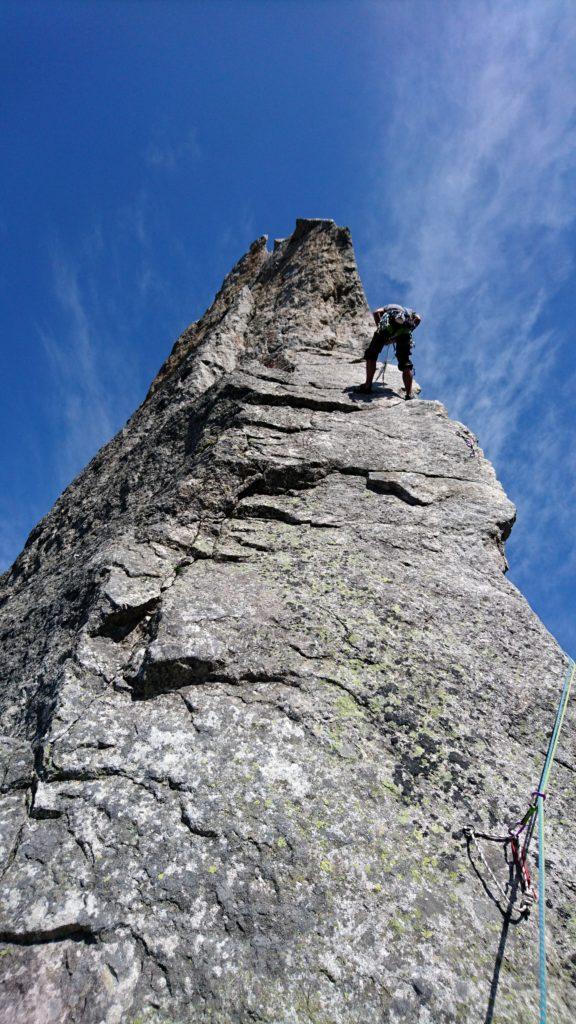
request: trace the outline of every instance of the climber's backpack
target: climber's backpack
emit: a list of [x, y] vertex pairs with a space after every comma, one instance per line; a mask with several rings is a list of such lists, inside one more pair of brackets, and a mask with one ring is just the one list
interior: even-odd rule
[[386, 337], [389, 341], [402, 333], [411, 333], [420, 324], [420, 319], [418, 315], [414, 310], [394, 304], [383, 307], [383, 311], [376, 330], [377, 335]]

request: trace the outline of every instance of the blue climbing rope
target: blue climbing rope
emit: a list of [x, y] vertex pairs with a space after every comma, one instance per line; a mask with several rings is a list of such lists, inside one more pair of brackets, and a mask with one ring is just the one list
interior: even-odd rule
[[[509, 828], [507, 837], [478, 832], [468, 825], [463, 831], [467, 843], [474, 842], [479, 856], [506, 900], [507, 894], [493, 874], [478, 844], [478, 838], [510, 845], [518, 879], [523, 893], [520, 909], [520, 915], [527, 915], [536, 899], [538, 903], [539, 933], [539, 967], [540, 1013], [539, 1024], [547, 1024], [546, 922], [545, 917], [546, 904], [545, 853], [545, 823], [544, 806], [550, 774], [567, 708], [573, 682], [576, 675], [576, 663], [570, 658], [557, 712], [537, 790], [533, 791], [530, 804], [522, 819], [513, 827]], [[538, 897], [533, 887], [527, 861], [528, 852], [536, 822], [538, 830]]]
[[554, 727], [549, 743], [544, 766], [536, 794], [537, 817], [538, 823], [538, 891], [539, 923], [539, 970], [540, 992], [540, 1024], [547, 1024], [547, 980], [546, 957], [545, 912], [545, 856], [544, 833], [544, 805], [549, 777], [555, 754], [576, 670], [576, 665], [571, 659], [564, 680], [562, 693], [556, 716]]
[[540, 793], [538, 797], [538, 896], [539, 930], [539, 977], [540, 999], [540, 1024], [547, 1024], [547, 980], [546, 957], [545, 920], [545, 869], [544, 846], [544, 798]]

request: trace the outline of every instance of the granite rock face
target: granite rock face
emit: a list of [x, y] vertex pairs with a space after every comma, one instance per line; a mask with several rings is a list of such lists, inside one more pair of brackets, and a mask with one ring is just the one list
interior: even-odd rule
[[[348, 231], [329, 221], [298, 221], [295, 232], [269, 252], [261, 238], [234, 268], [207, 314], [180, 337], [140, 409], [59, 499], [0, 582], [2, 709], [0, 871], [0, 1021], [13, 1024], [381, 1024], [532, 1023], [537, 1013], [536, 915], [506, 928], [493, 879], [461, 836], [465, 824], [501, 834], [523, 811], [538, 777], [566, 665], [563, 653], [505, 575], [504, 547], [515, 513], [472, 435], [434, 400], [402, 401], [400, 373], [391, 366], [372, 398], [351, 393], [364, 368], [354, 365], [372, 331]], [[548, 944], [552, 1018], [556, 1024], [572, 1022], [576, 995], [576, 861], [570, 828], [574, 818], [575, 730], [567, 724], [549, 802]], [[485, 844], [486, 863], [503, 884], [509, 876], [500, 846]]]

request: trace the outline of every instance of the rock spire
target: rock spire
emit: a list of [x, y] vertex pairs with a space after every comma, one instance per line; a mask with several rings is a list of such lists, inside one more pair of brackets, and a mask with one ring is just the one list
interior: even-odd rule
[[[489, 872], [468, 851], [460, 829], [468, 823], [499, 834], [519, 817], [537, 780], [567, 659], [505, 574], [504, 546], [515, 512], [472, 435], [435, 401], [403, 402], [398, 371], [389, 366], [386, 386], [369, 399], [349, 391], [372, 326], [348, 231], [327, 220], [298, 220], [293, 234], [269, 250], [261, 237], [232, 270], [207, 313], [181, 335], [137, 412], [61, 496], [0, 582], [2, 807], [0, 833], [0, 1021], [13, 1024], [442, 1024], [526, 1024], [537, 1016], [536, 920], [506, 922]], [[554, 1024], [573, 1020], [576, 860], [568, 826], [575, 814], [575, 739], [568, 727], [550, 801], [549, 968]], [[485, 847], [486, 863], [504, 883], [508, 878], [501, 847]]]

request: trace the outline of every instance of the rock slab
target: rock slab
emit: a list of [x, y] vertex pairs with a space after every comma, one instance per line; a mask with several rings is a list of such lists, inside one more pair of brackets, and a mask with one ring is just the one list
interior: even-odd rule
[[[0, 872], [0, 1020], [9, 1024], [456, 1024], [462, 1022], [532, 1024], [537, 1009], [537, 915], [518, 922], [493, 882], [510, 878], [500, 845], [484, 844], [485, 865], [465, 843], [463, 825], [501, 834], [523, 812], [539, 774], [567, 659], [507, 577], [504, 544], [516, 514], [474, 438], [434, 400], [403, 401], [400, 375], [392, 366], [372, 397], [353, 394], [372, 325], [347, 230], [324, 220], [303, 220], [269, 252], [262, 237], [233, 269], [206, 315], [181, 335], [136, 414], [61, 496], [0, 582], [2, 685]], [[576, 999], [576, 859], [569, 835], [575, 812], [575, 735], [568, 720], [549, 802], [548, 941], [552, 1020], [570, 1024]]]

